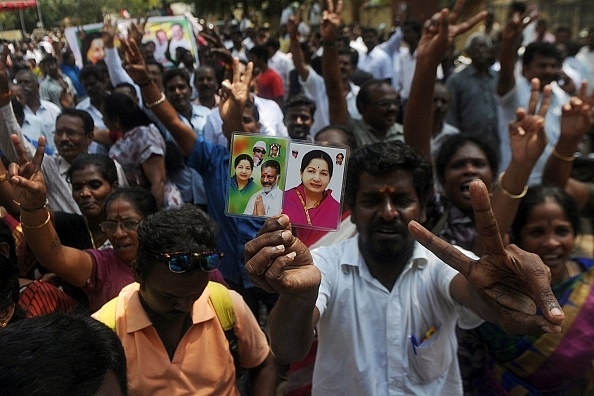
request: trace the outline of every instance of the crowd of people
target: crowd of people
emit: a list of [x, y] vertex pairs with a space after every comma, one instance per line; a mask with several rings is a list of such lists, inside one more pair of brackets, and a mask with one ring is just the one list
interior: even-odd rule
[[[582, 43], [571, 39], [571, 29], [560, 27], [551, 35], [547, 23], [523, 2], [513, 2], [500, 25], [487, 9], [458, 22], [464, 0], [424, 21], [415, 20], [400, 6], [390, 32], [342, 22], [343, 0], [312, 0], [308, 7], [293, 1], [283, 10], [278, 33], [243, 18], [217, 30], [205, 26], [196, 36], [198, 52], [181, 46], [170, 68], [164, 68], [155, 43], [146, 42], [143, 23], [133, 23], [125, 39], [110, 22], [102, 27], [102, 58], [79, 69], [72, 52], [59, 41], [36, 48], [34, 41], [4, 45], [0, 60], [0, 346], [10, 357], [0, 358], [0, 389], [8, 394], [236, 395], [439, 395], [586, 395], [594, 393], [594, 248], [593, 238], [594, 180], [575, 176], [574, 163], [589, 163], [594, 132], [594, 27]], [[345, 156], [314, 149], [299, 158], [299, 184], [280, 192], [279, 146], [256, 141], [251, 154], [230, 155], [234, 131], [349, 148]], [[342, 207], [329, 187], [337, 167], [346, 167]], [[287, 206], [269, 210], [270, 194], [283, 194]], [[308, 227], [330, 227], [329, 214], [341, 212], [337, 232]], [[465, 34], [464, 56], [458, 57], [454, 39]]]

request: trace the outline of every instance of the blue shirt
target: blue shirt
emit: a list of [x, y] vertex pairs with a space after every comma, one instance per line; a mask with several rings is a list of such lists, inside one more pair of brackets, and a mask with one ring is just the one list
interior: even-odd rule
[[227, 281], [237, 284], [241, 284], [246, 288], [254, 287], [246, 274], [244, 266], [244, 245], [256, 236], [263, 224], [263, 220], [248, 218], [231, 217], [225, 215], [225, 205], [231, 178], [230, 173], [230, 153], [227, 147], [211, 143], [197, 138], [188, 160], [187, 165], [198, 171], [202, 176], [207, 187], [206, 192], [208, 213], [218, 225], [217, 247], [224, 253], [219, 269]]
[[86, 93], [82, 84], [79, 78], [80, 71], [79, 67], [75, 65], [61, 64], [60, 67], [62, 73], [69, 77], [75, 89], [77, 97], [82, 98], [86, 96]]

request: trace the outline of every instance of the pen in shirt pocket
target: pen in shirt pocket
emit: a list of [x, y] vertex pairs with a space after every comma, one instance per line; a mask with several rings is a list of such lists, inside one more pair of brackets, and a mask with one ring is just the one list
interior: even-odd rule
[[411, 342], [413, 347], [413, 351], [416, 356], [417, 354], [417, 347], [423, 343], [423, 342], [428, 341], [436, 332], [437, 334], [438, 328], [435, 326], [431, 326], [425, 333], [423, 337], [419, 343], [418, 341], [414, 334], [412, 335], [411, 336]]

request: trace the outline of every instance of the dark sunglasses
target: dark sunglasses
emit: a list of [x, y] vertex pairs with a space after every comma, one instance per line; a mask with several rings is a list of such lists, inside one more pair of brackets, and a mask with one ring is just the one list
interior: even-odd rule
[[259, 153], [265, 154], [266, 152], [266, 151], [262, 149], [257, 148], [253, 150], [254, 152]]
[[170, 271], [174, 273], [183, 273], [193, 269], [198, 268], [205, 272], [211, 272], [217, 268], [224, 254], [221, 252], [204, 252], [198, 253], [186, 252], [164, 253], [152, 252], [162, 258], [167, 260]]

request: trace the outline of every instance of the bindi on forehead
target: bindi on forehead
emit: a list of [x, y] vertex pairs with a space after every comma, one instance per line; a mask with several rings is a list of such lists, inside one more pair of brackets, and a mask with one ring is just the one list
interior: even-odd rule
[[390, 194], [395, 192], [396, 190], [397, 189], [393, 186], [383, 185], [378, 190], [380, 193], [385, 194], [389, 193]]

